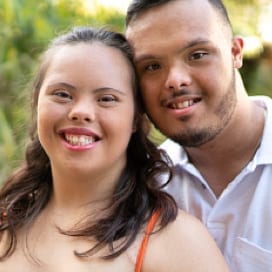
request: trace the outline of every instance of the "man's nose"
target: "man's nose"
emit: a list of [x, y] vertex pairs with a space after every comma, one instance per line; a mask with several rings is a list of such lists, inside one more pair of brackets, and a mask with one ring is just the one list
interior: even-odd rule
[[179, 63], [174, 65], [173, 65], [169, 68], [165, 84], [166, 89], [176, 92], [180, 91], [181, 89], [190, 85], [192, 81], [192, 79], [190, 73], [189, 68]]

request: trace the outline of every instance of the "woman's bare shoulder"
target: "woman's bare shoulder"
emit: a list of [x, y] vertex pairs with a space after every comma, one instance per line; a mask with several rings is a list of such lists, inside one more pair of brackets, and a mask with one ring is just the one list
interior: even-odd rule
[[201, 272], [208, 271], [206, 272], [220, 271], [225, 272], [229, 271], [223, 257], [212, 238], [203, 224], [195, 217], [186, 213], [186, 212], [179, 210], [177, 218], [171, 223], [159, 232], [153, 234], [150, 239], [144, 264], [144, 271], [152, 268], [159, 272], [160, 271], [197, 271]]

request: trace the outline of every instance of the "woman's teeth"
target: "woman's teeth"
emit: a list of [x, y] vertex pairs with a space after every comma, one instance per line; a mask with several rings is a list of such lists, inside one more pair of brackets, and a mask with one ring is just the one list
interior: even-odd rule
[[72, 145], [82, 146], [91, 144], [96, 141], [95, 140], [93, 137], [84, 135], [75, 135], [65, 134], [65, 138], [68, 143]]

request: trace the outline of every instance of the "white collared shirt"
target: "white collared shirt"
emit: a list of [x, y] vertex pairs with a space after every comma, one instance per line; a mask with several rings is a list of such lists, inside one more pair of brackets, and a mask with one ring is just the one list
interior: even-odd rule
[[259, 105], [266, 109], [266, 121], [262, 141], [254, 157], [243, 170], [238, 174], [217, 199], [206, 181], [201, 175], [199, 171], [190, 163], [184, 149], [179, 145], [169, 140], [163, 143], [161, 147], [167, 151], [174, 163], [176, 172], [174, 177], [166, 189], [176, 200], [180, 208], [198, 217], [206, 226], [214, 238], [217, 244], [223, 253], [230, 267], [232, 272], [272, 272], [272, 99], [264, 96], [250, 97]]

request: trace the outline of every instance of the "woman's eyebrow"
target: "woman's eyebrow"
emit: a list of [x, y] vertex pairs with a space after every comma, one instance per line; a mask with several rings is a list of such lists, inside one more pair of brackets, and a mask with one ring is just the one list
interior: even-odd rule
[[94, 89], [94, 92], [103, 92], [108, 91], [110, 90], [118, 93], [122, 95], [126, 95], [126, 92], [112, 87], [108, 87], [104, 86], [106, 87], [101, 87]]
[[[56, 83], [48, 84], [47, 88], [60, 88], [62, 87], [71, 90], [76, 91], [79, 89], [77, 88], [71, 84], [64, 82], [58, 82]], [[110, 91], [110, 90], [119, 93], [121, 95], [126, 95], [126, 92], [119, 89], [117, 89], [113, 87], [112, 87], [105, 86], [101, 87], [93, 89], [94, 92], [96, 93]]]
[[58, 83], [54, 83], [48, 84], [48, 88], [61, 87], [63, 87], [69, 89], [76, 90], [76, 87], [68, 83], [64, 82], [56, 82]]

